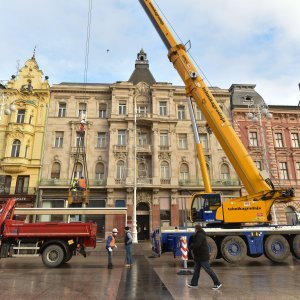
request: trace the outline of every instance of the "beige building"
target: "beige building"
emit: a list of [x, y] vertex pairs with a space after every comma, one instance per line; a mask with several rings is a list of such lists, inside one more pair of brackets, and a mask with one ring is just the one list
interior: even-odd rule
[[31, 206], [35, 204], [37, 187], [40, 179], [41, 161], [42, 161], [45, 126], [50, 95], [50, 89], [47, 76], [43, 81], [43, 73], [39, 68], [34, 55], [31, 59], [27, 60], [24, 66], [19, 70], [17, 76], [13, 75], [6, 85], [1, 85], [0, 94], [0, 178], [0, 202], [6, 201], [7, 198], [16, 197], [18, 205]]
[[[142, 50], [138, 53], [134, 71], [128, 81], [109, 84], [90, 84], [60, 83], [52, 86], [48, 118], [48, 123], [39, 198], [43, 206], [54, 207], [61, 207], [65, 205], [73, 171], [77, 177], [83, 175], [88, 179], [90, 191], [90, 207], [128, 206], [128, 223], [131, 224], [133, 215], [134, 187], [137, 187], [137, 223], [139, 239], [148, 239], [151, 230], [159, 226], [184, 226], [189, 209], [191, 193], [204, 189], [197, 158], [191, 123], [186, 101], [184, 86], [174, 86], [170, 83], [156, 82], [150, 71], [146, 53]], [[206, 123], [199, 110], [194, 106], [200, 138], [204, 146], [205, 155], [214, 190], [222, 192], [225, 198], [240, 196], [241, 187], [236, 174], [213, 134], [208, 133]], [[99, 223], [100, 235], [114, 227], [123, 229], [125, 221], [123, 217], [101, 217], [94, 216], [91, 218]], [[74, 170], [75, 155], [80, 141], [80, 121], [83, 115], [87, 118], [84, 147], [86, 152], [87, 172], [81, 156]], [[230, 120], [230, 93], [227, 89], [213, 88], [212, 91]]]

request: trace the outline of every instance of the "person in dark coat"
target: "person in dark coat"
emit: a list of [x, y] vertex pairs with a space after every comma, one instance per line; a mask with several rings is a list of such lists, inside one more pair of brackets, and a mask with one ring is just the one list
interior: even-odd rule
[[195, 234], [190, 238], [189, 245], [189, 251], [191, 251], [195, 264], [194, 269], [194, 273], [191, 282], [187, 286], [191, 288], [198, 286], [198, 281], [199, 281], [201, 266], [205, 271], [210, 276], [214, 283], [213, 289], [215, 290], [219, 289], [222, 285], [217, 276], [211, 268], [209, 261], [209, 250], [206, 238], [206, 233], [198, 223], [195, 227]]
[[123, 229], [125, 229], [125, 235], [124, 239], [126, 254], [126, 262], [125, 266], [127, 267], [131, 267], [133, 261], [132, 256], [132, 245], [133, 239], [130, 231], [130, 227], [127, 226]]

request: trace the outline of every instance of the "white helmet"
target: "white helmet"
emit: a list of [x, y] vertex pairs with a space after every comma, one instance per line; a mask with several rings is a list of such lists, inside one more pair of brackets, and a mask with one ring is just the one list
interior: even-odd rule
[[116, 229], [115, 227], [112, 231], [112, 233], [118, 233], [117, 227]]

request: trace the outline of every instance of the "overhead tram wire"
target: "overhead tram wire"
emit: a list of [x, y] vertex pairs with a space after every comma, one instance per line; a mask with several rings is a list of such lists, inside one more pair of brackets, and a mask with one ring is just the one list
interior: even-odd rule
[[[84, 92], [84, 96], [86, 96], [87, 76], [89, 64], [89, 55], [90, 37], [90, 33], [92, 17], [93, 0], [89, 0], [88, 19], [87, 23], [86, 38], [86, 49], [85, 58], [84, 79], [84, 83], [83, 88]], [[82, 130], [83, 134], [81, 143], [82, 149], [84, 168], [84, 173], [86, 180], [87, 185], [86, 189], [88, 190], [89, 186], [88, 173], [86, 157], [85, 144], [85, 122], [83, 124], [81, 121], [80, 129]], [[86, 122], [86, 117], [85, 115], [84, 122], [85, 120]]]
[[[78, 140], [76, 140], [76, 151], [74, 159], [74, 163], [70, 181], [70, 188], [77, 172], [78, 164], [80, 160], [80, 156], [82, 156], [83, 164], [83, 171], [85, 176], [86, 184], [86, 188], [84, 200], [85, 204], [89, 202], [89, 186], [88, 173], [86, 157], [85, 142], [85, 130], [86, 116], [79, 115], [80, 119], [80, 136]], [[89, 53], [90, 33], [92, 14], [92, 0], [89, 0], [88, 19], [87, 23], [86, 38], [86, 44], [85, 59], [83, 87], [83, 96], [86, 97], [87, 76], [89, 64]], [[68, 196], [71, 197], [71, 195]]]
[[89, 5], [88, 18], [87, 27], [86, 44], [85, 60], [84, 77], [84, 90], [86, 93], [87, 75], [89, 63], [89, 51], [90, 33], [91, 24], [92, 14], [92, 0], [89, 0]]

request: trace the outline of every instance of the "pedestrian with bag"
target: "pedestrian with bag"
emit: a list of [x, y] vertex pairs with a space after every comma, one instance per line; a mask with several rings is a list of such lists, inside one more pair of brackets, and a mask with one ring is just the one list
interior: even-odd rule
[[209, 250], [206, 238], [206, 233], [198, 223], [195, 227], [195, 234], [190, 238], [189, 247], [189, 251], [191, 251], [195, 264], [194, 269], [194, 273], [191, 282], [186, 285], [190, 288], [194, 288], [198, 286], [198, 281], [199, 281], [201, 266], [205, 271], [210, 276], [214, 283], [213, 290], [218, 290], [222, 285], [217, 276], [211, 268], [209, 261]]
[[133, 261], [132, 256], [132, 243], [133, 239], [130, 231], [130, 227], [127, 226], [123, 229], [125, 229], [125, 234], [124, 239], [126, 254], [126, 262], [125, 266], [127, 267], [131, 267]]
[[107, 237], [106, 244], [106, 248], [108, 255], [108, 269], [112, 269], [113, 268], [112, 259], [113, 254], [113, 249], [115, 249], [117, 248], [116, 241], [116, 237], [118, 232], [117, 228], [115, 228], [111, 231], [113, 232]]

